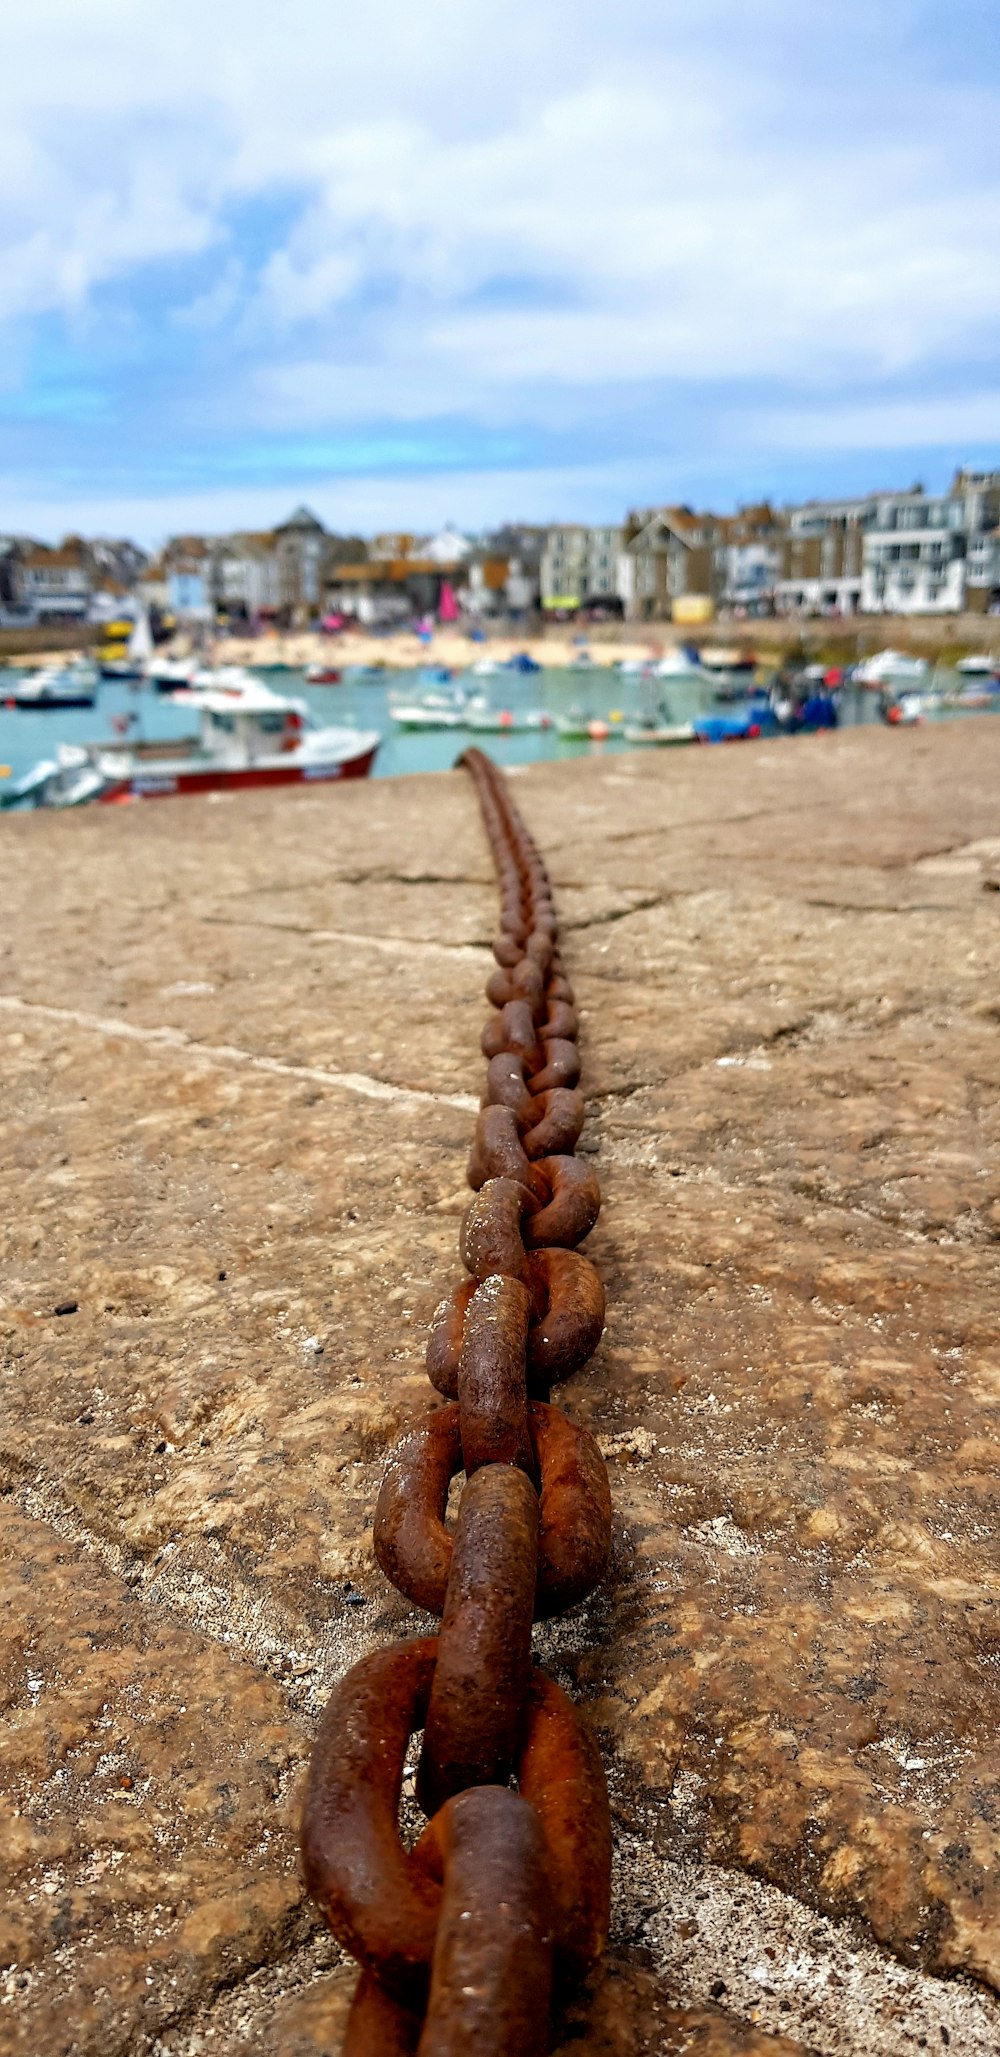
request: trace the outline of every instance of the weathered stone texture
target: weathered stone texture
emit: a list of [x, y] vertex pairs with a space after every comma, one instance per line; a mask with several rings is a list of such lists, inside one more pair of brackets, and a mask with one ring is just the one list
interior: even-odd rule
[[[613, 1577], [586, 1607], [538, 1632], [539, 1651], [587, 1706], [611, 1760], [620, 1861], [613, 1954], [586, 2005], [564, 2019], [560, 2049], [750, 2057], [1000, 2046], [1000, 1752], [997, 1494], [1000, 991], [997, 872], [1000, 725], [987, 720], [902, 735], [866, 731], [754, 750], [608, 756], [517, 773], [517, 795], [550, 860], [583, 1021], [588, 1130], [606, 1201], [588, 1247], [608, 1284], [609, 1328], [596, 1358], [562, 1395], [607, 1451], [617, 1514]], [[495, 894], [469, 785], [461, 776], [4, 822], [8, 925], [3, 947], [3, 1543], [4, 1840], [12, 1877], [0, 1961], [9, 1967], [0, 2033], [17, 2052], [306, 2057], [337, 2048], [352, 1977], [302, 1899], [295, 1857], [296, 1792], [317, 1712], [333, 1679], [372, 1644], [424, 1625], [375, 1570], [369, 1524], [387, 1447], [430, 1400], [421, 1360], [428, 1315], [455, 1275]]]

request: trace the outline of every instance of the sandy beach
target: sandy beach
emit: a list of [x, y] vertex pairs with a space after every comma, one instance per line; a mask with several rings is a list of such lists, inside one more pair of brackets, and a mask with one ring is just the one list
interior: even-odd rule
[[[206, 645], [203, 634], [180, 628], [161, 654], [182, 656], [202, 647], [209, 662], [301, 668], [320, 661], [343, 667], [378, 664], [395, 671], [430, 665], [462, 670], [487, 657], [501, 664], [524, 650], [546, 669], [565, 669], [586, 645], [596, 662], [608, 665], [660, 656], [684, 643], [753, 651], [764, 665], [778, 666], [785, 658], [821, 658], [847, 664], [875, 650], [892, 647], [947, 663], [967, 651], [1000, 651], [1000, 620], [982, 613], [957, 616], [859, 616], [852, 618], [721, 619], [693, 630], [670, 621], [577, 623], [503, 630], [488, 628], [483, 641], [475, 641], [464, 628], [439, 625], [426, 643], [409, 628], [375, 634], [359, 627], [331, 635], [314, 630], [271, 630], [259, 635], [221, 634]], [[95, 644], [101, 631], [94, 628], [62, 632], [40, 649], [37, 630], [27, 638], [9, 631], [0, 635], [0, 662], [31, 668], [58, 661]]]

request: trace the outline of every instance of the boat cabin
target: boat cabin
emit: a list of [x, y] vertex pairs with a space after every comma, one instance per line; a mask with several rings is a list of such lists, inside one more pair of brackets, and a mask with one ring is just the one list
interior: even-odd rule
[[306, 703], [274, 694], [263, 684], [254, 690], [245, 689], [230, 695], [220, 688], [184, 694], [184, 702], [200, 712], [200, 742], [202, 750], [213, 759], [224, 759], [232, 763], [249, 764], [260, 758], [299, 749], [306, 731], [314, 725]]

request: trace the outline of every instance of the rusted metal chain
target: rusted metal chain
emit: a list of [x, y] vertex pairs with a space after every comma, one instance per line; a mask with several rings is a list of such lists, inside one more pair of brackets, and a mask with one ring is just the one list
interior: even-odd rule
[[[374, 1546], [382, 1571], [407, 1598], [441, 1620], [439, 1635], [396, 1644], [356, 1664], [331, 1696], [312, 1759], [301, 1835], [306, 1882], [338, 1939], [363, 1966], [345, 2042], [345, 2057], [540, 2057], [548, 2049], [551, 1995], [561, 1982], [581, 1977], [603, 1949], [609, 1919], [611, 1840], [606, 1784], [596, 1748], [571, 1701], [532, 1661], [532, 1623], [581, 1602], [604, 1577], [610, 1552], [611, 1508], [607, 1472], [594, 1439], [549, 1402], [550, 1390], [589, 1359], [604, 1329], [604, 1291], [594, 1267], [576, 1249], [597, 1219], [601, 1196], [594, 1173], [572, 1155], [584, 1122], [574, 996], [562, 968], [549, 875], [499, 772], [478, 749], [460, 759], [474, 780], [500, 886], [500, 925], [487, 992], [493, 1011], [480, 1040], [488, 1071], [467, 1174], [474, 1196], [462, 1222], [459, 1250], [468, 1275], [434, 1314], [427, 1347], [427, 1374], [445, 1400], [416, 1425], [391, 1457], [375, 1511]], [[423, 1730], [415, 1791], [429, 1822], [412, 1851], [401, 1842], [398, 1807], [410, 1738]], [[446, 1518], [451, 1481], [466, 1475], [453, 1533]]]

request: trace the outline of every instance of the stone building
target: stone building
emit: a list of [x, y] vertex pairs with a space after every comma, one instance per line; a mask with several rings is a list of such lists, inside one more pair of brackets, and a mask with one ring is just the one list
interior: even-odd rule
[[87, 546], [79, 537], [69, 537], [57, 548], [34, 544], [19, 550], [13, 572], [14, 599], [40, 624], [48, 622], [83, 622], [87, 620], [96, 581]]
[[619, 566], [618, 590], [629, 619], [670, 618], [675, 600], [691, 594], [716, 599], [720, 582], [713, 547], [718, 539], [719, 521], [713, 514], [699, 514], [684, 505], [630, 513], [627, 517]]
[[318, 612], [321, 602], [322, 574], [328, 533], [321, 521], [304, 506], [299, 506], [289, 518], [274, 531], [274, 542], [279, 568], [280, 607], [296, 624], [303, 624]]
[[714, 525], [712, 568], [712, 595], [723, 605], [744, 614], [767, 615], [773, 611], [775, 587], [780, 575], [784, 537], [784, 523], [767, 502], [741, 507], [735, 515], [716, 518]]
[[584, 606], [615, 602], [618, 598], [619, 558], [624, 538], [622, 527], [591, 527], [580, 524], [565, 524], [547, 531], [540, 564], [540, 597], [543, 610], [568, 612]]

